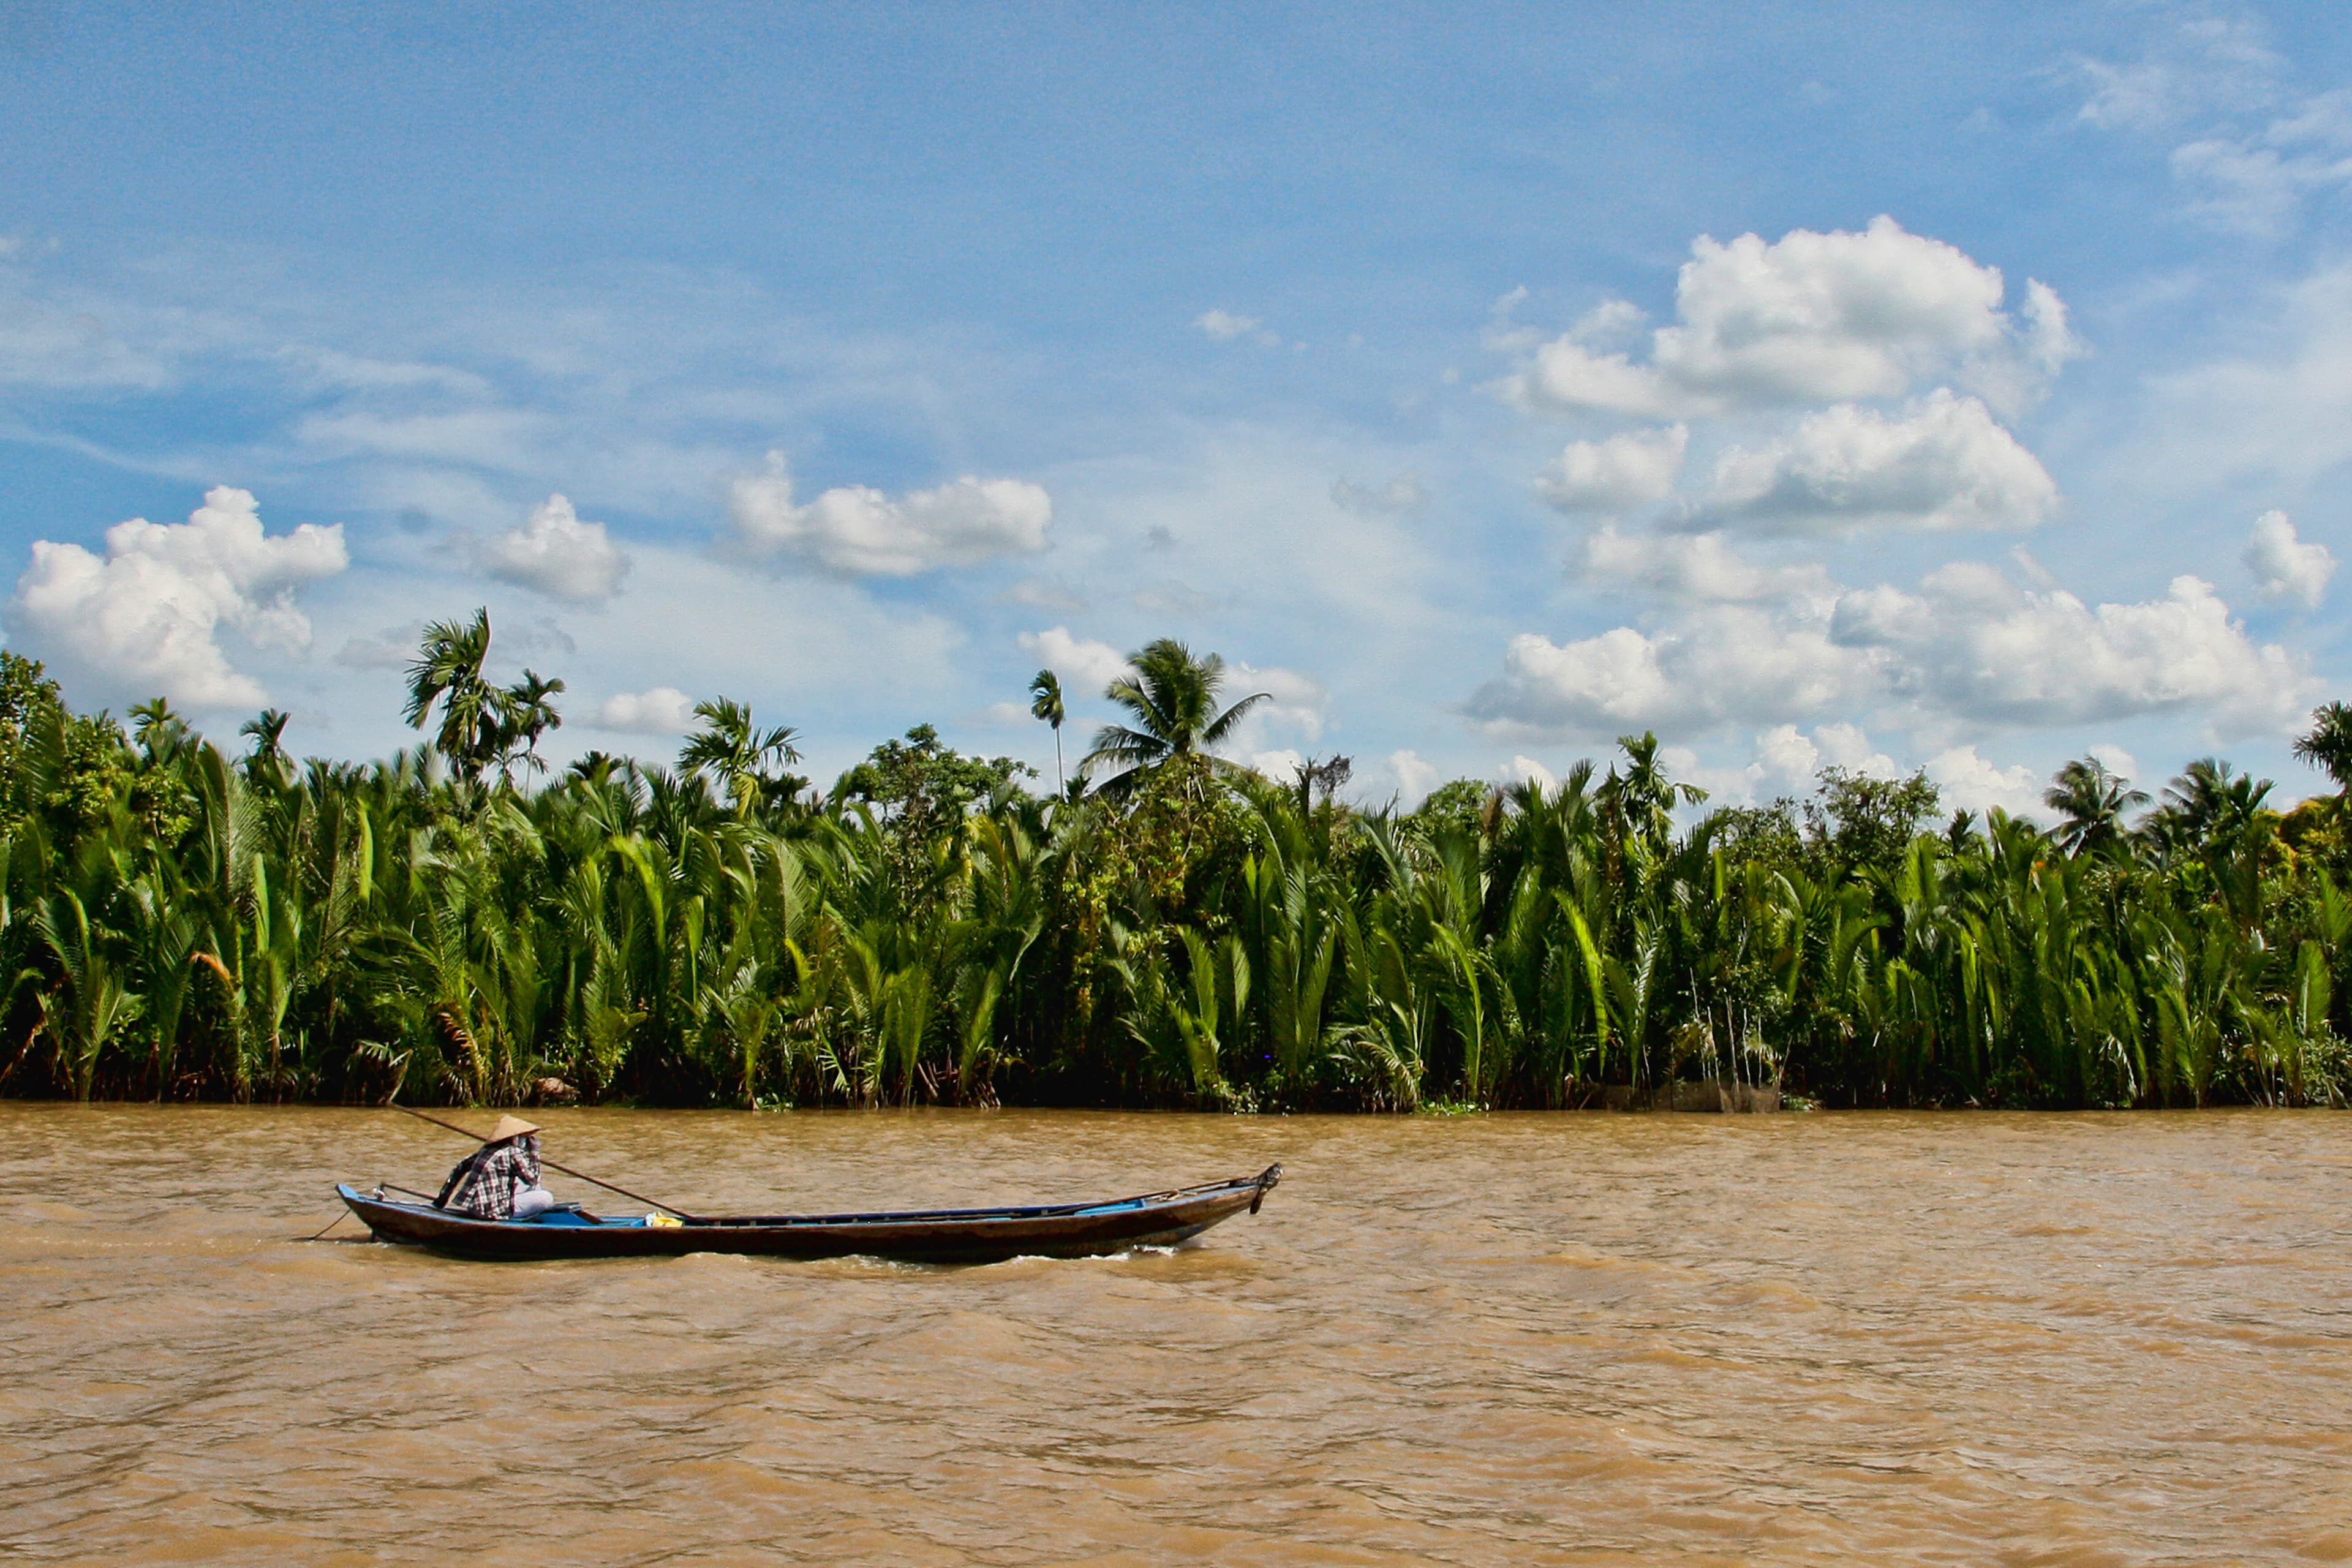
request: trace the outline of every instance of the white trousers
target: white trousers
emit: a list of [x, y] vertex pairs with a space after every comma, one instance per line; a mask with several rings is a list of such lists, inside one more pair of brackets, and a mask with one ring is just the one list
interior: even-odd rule
[[554, 1206], [556, 1201], [551, 1193], [541, 1187], [533, 1186], [516, 1194], [513, 1207], [513, 1217], [517, 1219], [531, 1218]]

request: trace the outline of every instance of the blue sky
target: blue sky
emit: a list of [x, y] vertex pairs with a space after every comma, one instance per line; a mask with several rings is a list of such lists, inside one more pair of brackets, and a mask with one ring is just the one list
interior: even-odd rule
[[2151, 784], [2215, 749], [2305, 794], [2285, 739], [2352, 671], [2336, 611], [2352, 450], [2352, 34], [2333, 7], [1820, 5], [1748, 16], [1721, 6], [541, 8], [138, 10], [0, 8], [10, 132], [0, 179], [0, 526], [7, 644], [48, 660], [78, 703], [121, 707], [160, 689], [217, 731], [272, 702], [302, 751], [370, 756], [399, 743], [400, 660], [421, 621], [491, 607], [501, 659], [567, 679], [559, 757], [593, 747], [666, 755], [692, 699], [726, 694], [800, 729], [821, 777], [913, 722], [1052, 766], [1022, 689], [1042, 663], [1071, 687], [1075, 755], [1123, 652], [1163, 633], [1222, 653], [1276, 699], [1239, 747], [1262, 762], [1345, 752], [1372, 800], [1452, 777], [1551, 773], [1645, 727], [1723, 800], [1798, 791], [1818, 765], [1927, 769], [1957, 804], [2026, 807], [2056, 763], [2095, 747]]

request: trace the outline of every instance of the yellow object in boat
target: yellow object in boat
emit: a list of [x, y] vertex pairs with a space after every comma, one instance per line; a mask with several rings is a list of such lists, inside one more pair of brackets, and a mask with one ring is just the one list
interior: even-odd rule
[[676, 1217], [649, 1212], [646, 1216], [645, 1223], [647, 1227], [667, 1228], [682, 1227], [683, 1222]]

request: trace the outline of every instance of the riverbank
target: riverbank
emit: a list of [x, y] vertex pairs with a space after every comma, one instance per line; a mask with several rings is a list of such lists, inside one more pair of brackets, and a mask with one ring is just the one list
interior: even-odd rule
[[[1549, 1110], [1674, 1081], [1765, 1085], [1830, 1106], [1984, 1105], [2023, 1109], [2344, 1104], [2352, 1098], [2352, 860], [2338, 800], [2267, 811], [2264, 784], [2201, 760], [2135, 826], [2115, 815], [2120, 784], [2077, 764], [2053, 785], [2059, 823], [1938, 816], [1933, 786], [1825, 771], [1808, 801], [1707, 812], [1646, 734], [1542, 787], [1448, 784], [1410, 812], [1338, 799], [1336, 763], [1290, 786], [1172, 742], [1129, 773], [1049, 798], [1029, 792], [1017, 763], [958, 755], [925, 726], [882, 745], [824, 794], [766, 768], [740, 708], [712, 703], [673, 769], [603, 756], [542, 783], [505, 752], [423, 751], [369, 766], [291, 762], [264, 725], [249, 755], [232, 758], [156, 706], [128, 733], [110, 717], [70, 714], [35, 666], [0, 650], [0, 1094], [236, 1102], [812, 1106], [887, 1103], [1385, 1112], [1436, 1102]], [[1196, 660], [1187, 679], [1205, 702], [1220, 667]]]

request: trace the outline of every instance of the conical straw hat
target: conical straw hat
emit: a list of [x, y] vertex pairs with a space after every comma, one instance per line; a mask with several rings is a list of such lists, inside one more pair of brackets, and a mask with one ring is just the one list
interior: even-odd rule
[[540, 1131], [540, 1127], [509, 1114], [502, 1115], [485, 1142], [494, 1143]]

